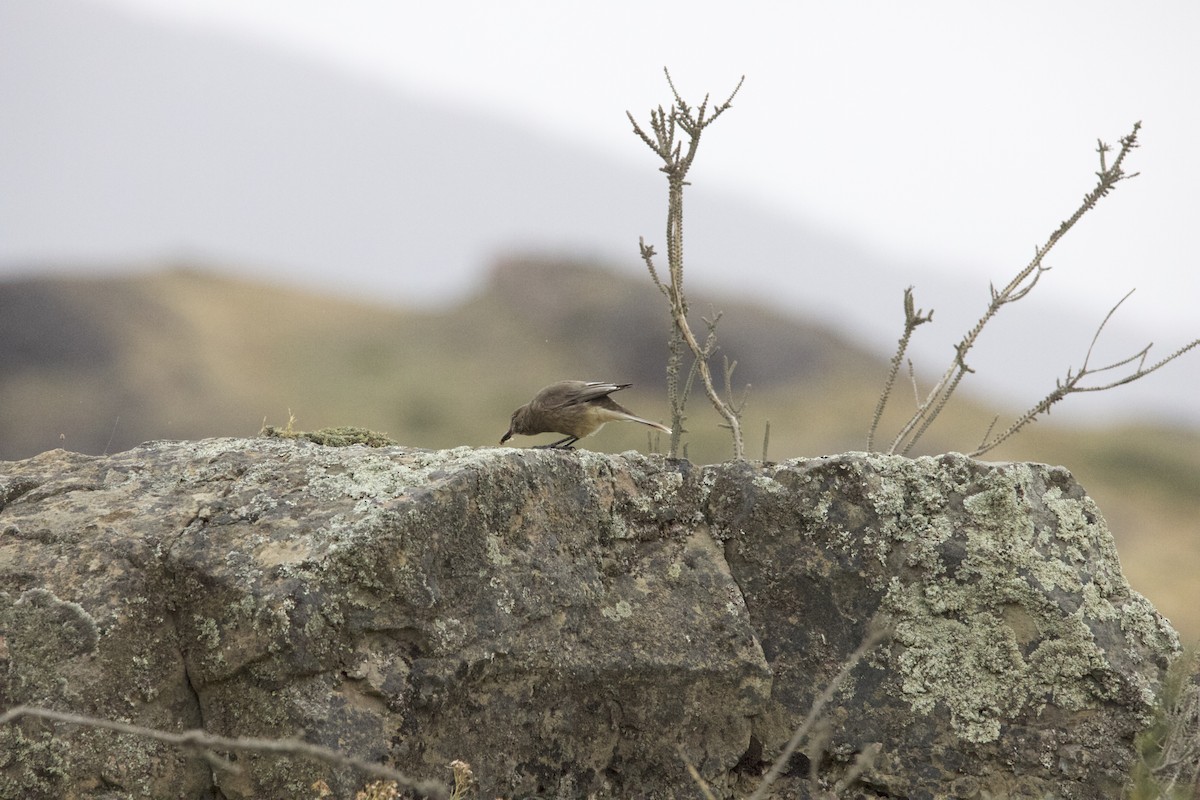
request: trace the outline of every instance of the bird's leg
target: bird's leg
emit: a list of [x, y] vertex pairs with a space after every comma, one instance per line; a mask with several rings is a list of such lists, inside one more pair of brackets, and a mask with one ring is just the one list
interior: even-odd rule
[[536, 446], [534, 449], [572, 449], [575, 442], [580, 438], [576, 436], [566, 436], [564, 438], [549, 444]]

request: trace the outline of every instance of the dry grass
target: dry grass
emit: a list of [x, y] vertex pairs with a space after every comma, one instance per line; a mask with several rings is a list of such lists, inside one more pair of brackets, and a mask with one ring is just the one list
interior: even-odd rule
[[1169, 668], [1158, 696], [1152, 724], [1138, 736], [1136, 743], [1137, 758], [1133, 768], [1128, 796], [1133, 800], [1192, 800], [1200, 795], [1200, 677], [1197, 673], [1197, 652], [1190, 648], [1176, 658]]

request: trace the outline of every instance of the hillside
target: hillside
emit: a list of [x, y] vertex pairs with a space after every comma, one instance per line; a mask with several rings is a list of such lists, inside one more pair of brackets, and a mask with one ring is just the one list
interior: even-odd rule
[[[651, 286], [595, 267], [509, 260], [495, 267], [482, 291], [459, 305], [436, 312], [399, 311], [265, 285], [226, 279], [187, 269], [113, 279], [20, 280], [0, 285], [0, 338], [7, 343], [0, 357], [0, 391], [9, 412], [0, 425], [3, 458], [23, 457], [60, 444], [85, 453], [122, 449], [147, 439], [255, 432], [264, 420], [282, 422], [290, 408], [306, 428], [350, 422], [387, 431], [404, 442], [427, 447], [494, 444], [506, 426], [508, 413], [541, 385], [568, 375], [635, 382], [626, 399], [649, 417], [665, 416], [662, 365], [669, 324]], [[723, 305], [722, 350], [737, 359], [736, 382], [782, 398], [800, 381], [807, 387], [797, 401], [808, 405], [813, 394], [876, 377], [880, 363], [832, 334], [747, 305]], [[797, 443], [813, 452], [854, 446], [829, 425], [797, 427]], [[724, 459], [724, 438], [696, 425], [693, 459]], [[645, 445], [644, 438], [610, 431], [594, 447], [609, 450]], [[709, 304], [699, 297], [693, 306], [702, 312]]]
[[[407, 444], [432, 448], [496, 445], [512, 410], [545, 383], [566, 377], [633, 381], [622, 401], [645, 417], [668, 417], [662, 374], [668, 325], [661, 298], [649, 284], [594, 265], [512, 259], [495, 266], [479, 293], [459, 304], [436, 311], [395, 310], [183, 269], [106, 280], [30, 279], [0, 285], [0, 460], [14, 460], [57, 447], [88, 453], [116, 452], [151, 439], [253, 434], [264, 424], [285, 425], [290, 411], [301, 429], [354, 424], [382, 431]], [[1190, 638], [1200, 637], [1200, 593], [1192, 578], [1200, 566], [1195, 540], [1200, 526], [1200, 432], [1156, 427], [1076, 428], [1042, 422], [988, 458], [1041, 461], [1068, 466], [1101, 506], [1117, 538], [1128, 577]], [[760, 458], [765, 424], [770, 420], [770, 460], [861, 450], [885, 367], [883, 359], [864, 352], [828, 331], [746, 303], [719, 302], [721, 353], [737, 360], [734, 385], [753, 384], [745, 417], [748, 454]], [[972, 449], [996, 411], [963, 397], [929, 433], [922, 452]], [[727, 436], [698, 392], [690, 407], [688, 456], [699, 463], [716, 462], [728, 457]], [[614, 425], [586, 443], [589, 449], [612, 452], [649, 447], [644, 429]], [[710, 299], [697, 295], [691, 305], [697, 316], [710, 314]], [[895, 398], [897, 409], [913, 402], [907, 389]], [[1070, 418], [1069, 400], [1053, 421]]]

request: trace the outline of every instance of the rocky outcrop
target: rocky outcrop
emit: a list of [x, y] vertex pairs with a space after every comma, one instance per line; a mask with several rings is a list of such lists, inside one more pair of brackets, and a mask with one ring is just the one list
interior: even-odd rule
[[[881, 797], [1107, 797], [1119, 789], [1166, 660], [1178, 646], [1170, 626], [1126, 583], [1100, 512], [1066, 470], [1042, 465], [981, 463], [958, 455], [916, 459], [860, 454], [769, 464], [734, 463], [705, 467], [655, 456], [543, 450], [331, 447], [270, 438], [151, 443], [105, 458], [54, 451], [0, 468], [0, 709], [24, 703], [177, 731], [196, 728], [227, 736], [296, 737], [394, 766], [416, 777], [448, 780], [454, 758], [471, 763], [483, 797], [695, 797], [685, 758], [722, 798], [748, 795], [879, 610], [892, 616], [895, 634], [857, 665], [827, 711], [828, 741], [824, 749], [793, 757], [778, 797], [805, 792], [810, 768], [829, 785], [868, 744], [882, 745], [860, 787]], [[0, 797], [317, 798], [320, 780], [338, 797], [352, 797], [365, 776], [294, 757], [235, 754], [239, 775], [151, 740], [27, 719], [0, 729]]]

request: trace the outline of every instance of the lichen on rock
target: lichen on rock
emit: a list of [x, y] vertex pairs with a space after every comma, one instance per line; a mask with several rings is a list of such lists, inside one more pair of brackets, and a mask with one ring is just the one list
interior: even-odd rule
[[[1032, 464], [987, 464], [956, 455], [917, 459], [861, 454], [767, 464], [734, 463], [704, 467], [636, 453], [459, 448], [445, 452], [352, 443], [332, 448], [302, 438], [262, 438], [149, 443], [124, 453], [95, 458], [57, 451], [0, 466], [0, 704], [34, 703], [174, 730], [198, 727], [226, 736], [296, 736], [392, 765], [417, 777], [446, 778], [451, 760], [470, 761], [482, 795], [660, 796], [695, 793], [681, 753], [722, 798], [753, 785], [879, 611], [892, 616], [895, 634], [856, 668], [828, 711], [831, 738], [821, 770], [835, 777], [855, 753], [879, 742], [881, 753], [862, 780], [878, 792], [915, 797], [966, 793], [1103, 796], [1118, 786], [1163, 666], [1178, 644], [1168, 624], [1126, 584], [1101, 513], [1065, 469]], [[87, 787], [112, 786], [131, 796], [236, 797], [301, 796], [317, 781], [350, 797], [364, 776], [293, 758], [242, 756], [236, 777], [156, 744], [24, 721], [1, 732], [15, 755], [0, 766], [0, 779], [34, 797], [89, 796]], [[783, 781], [805, 781], [802, 768]]]

